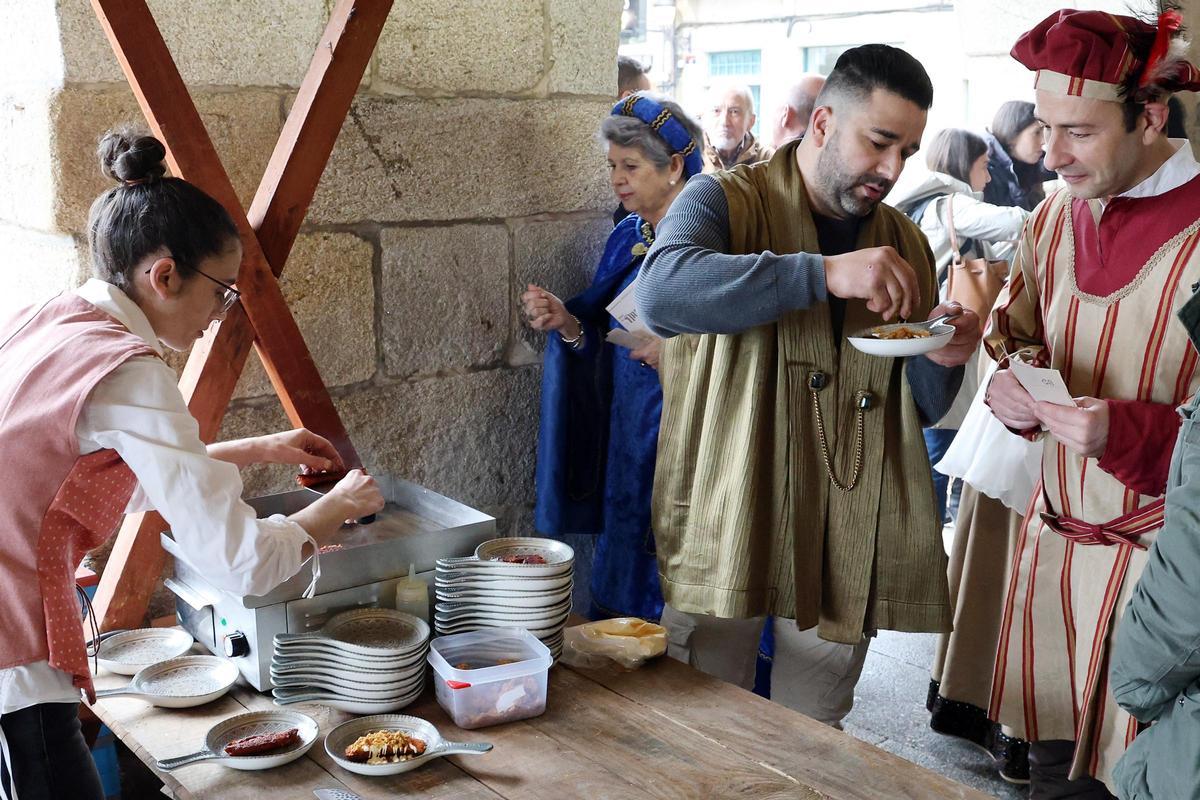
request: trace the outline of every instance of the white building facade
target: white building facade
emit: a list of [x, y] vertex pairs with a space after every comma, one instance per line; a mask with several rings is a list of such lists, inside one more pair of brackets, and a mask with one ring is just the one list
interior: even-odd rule
[[1128, 14], [1122, 0], [1094, 0], [1080, 4], [1071, 0], [1021, 0], [1003, 5], [989, 0], [845, 0], [836, 4], [799, 0], [626, 0], [621, 51], [648, 64], [653, 85], [678, 99], [686, 109], [698, 115], [704, 111], [710, 87], [730, 80], [750, 86], [758, 102], [759, 129], [768, 130], [762, 119], [779, 107], [787, 87], [806, 71], [826, 75], [844, 50], [865, 43], [882, 42], [906, 49], [924, 64], [934, 83], [935, 99], [926, 130], [927, 138], [946, 127], [964, 127], [978, 131], [987, 127], [1000, 103], [1015, 99], [1033, 100], [1032, 75], [1007, 55], [1017, 37], [1056, 9], [1083, 6]]

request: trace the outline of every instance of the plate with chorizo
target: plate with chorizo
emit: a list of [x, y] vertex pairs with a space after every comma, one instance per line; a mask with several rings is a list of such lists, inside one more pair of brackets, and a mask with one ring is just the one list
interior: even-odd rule
[[226, 767], [249, 771], [271, 769], [294, 761], [306, 754], [318, 737], [319, 729], [314, 719], [302, 713], [286, 710], [263, 710], [240, 714], [217, 723], [207, 732], [203, 749], [189, 754], [157, 761], [157, 768], [166, 771], [202, 761], [214, 761]]

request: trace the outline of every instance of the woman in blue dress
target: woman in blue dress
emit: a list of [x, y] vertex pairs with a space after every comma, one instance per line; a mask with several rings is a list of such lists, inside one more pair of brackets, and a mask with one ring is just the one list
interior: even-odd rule
[[543, 377], [537, 472], [536, 528], [542, 533], [559, 537], [574, 534], [596, 535], [590, 582], [592, 618], [636, 616], [657, 621], [663, 606], [650, 521], [651, 498], [662, 398], [657, 371], [660, 341], [648, 335], [633, 350], [605, 340], [610, 330], [622, 327], [605, 309], [636, 277], [645, 254], [654, 241], [654, 230], [688, 178], [701, 172], [701, 128], [674, 102], [641, 91], [619, 102], [601, 125], [600, 136], [606, 144], [612, 186], [619, 201], [633, 213], [617, 224], [609, 238], [592, 284], [582, 294], [565, 303], [545, 289], [531, 284], [521, 297], [531, 328], [548, 333]]

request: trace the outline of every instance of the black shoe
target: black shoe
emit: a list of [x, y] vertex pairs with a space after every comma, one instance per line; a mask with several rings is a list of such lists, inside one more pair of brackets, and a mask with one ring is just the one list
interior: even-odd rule
[[939, 683], [931, 680], [926, 706], [930, 713], [930, 728], [936, 732], [960, 738], [991, 755], [989, 744], [993, 724], [987, 717], [983, 710], [971, 704], [947, 699], [938, 693]]
[[996, 761], [1000, 777], [1009, 783], [1018, 784], [1026, 784], [1030, 783], [1028, 758], [1029, 750], [1029, 741], [1005, 735], [997, 725], [992, 742], [991, 751]]

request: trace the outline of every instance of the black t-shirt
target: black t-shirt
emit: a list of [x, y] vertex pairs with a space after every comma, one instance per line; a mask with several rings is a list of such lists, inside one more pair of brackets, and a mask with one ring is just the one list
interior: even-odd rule
[[[814, 213], [813, 218], [817, 231], [820, 254], [827, 256], [834, 256], [854, 251], [857, 247], [858, 235], [862, 220], [857, 217], [842, 219], [833, 218]], [[833, 336], [836, 346], [840, 349], [846, 306], [845, 300], [828, 293], [827, 300], [830, 308]]]

